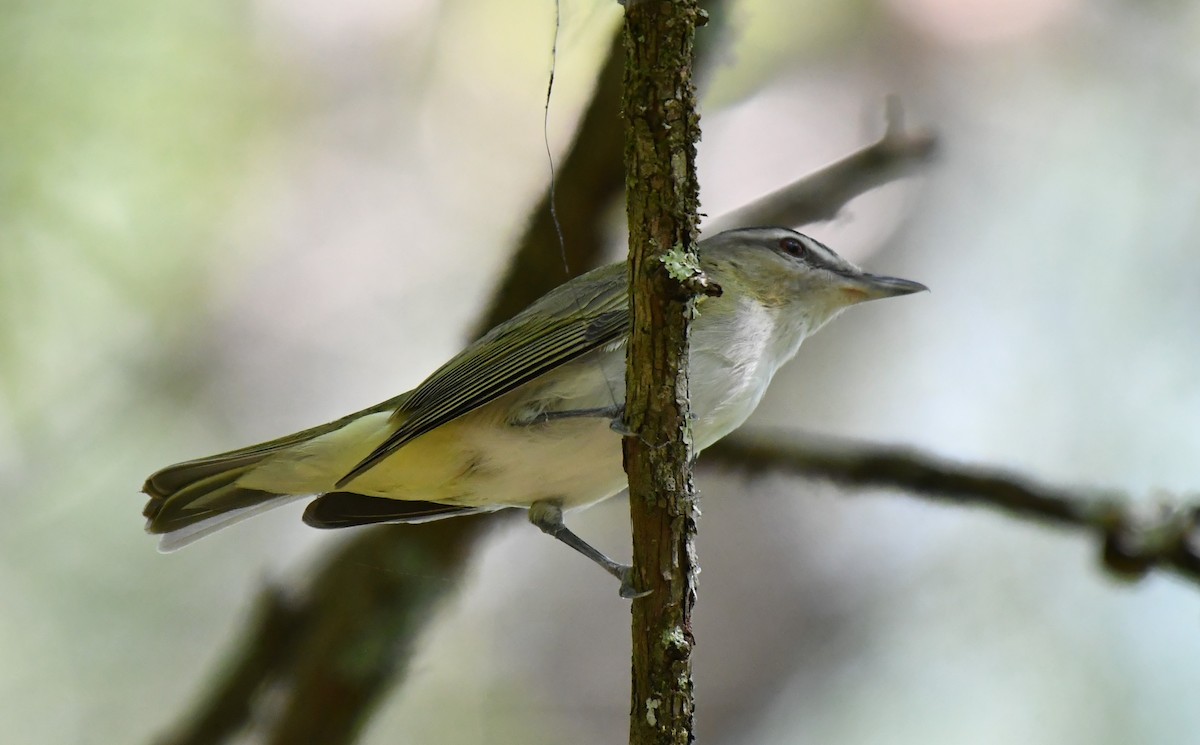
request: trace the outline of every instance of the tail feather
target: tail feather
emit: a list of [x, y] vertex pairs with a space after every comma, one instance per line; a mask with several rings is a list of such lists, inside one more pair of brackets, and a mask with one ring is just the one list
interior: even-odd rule
[[305, 498], [309, 495], [281, 495], [253, 490], [240, 490], [241, 496], [246, 502], [244, 506], [230, 509], [223, 512], [211, 513], [206, 517], [192, 520], [183, 525], [162, 534], [158, 547], [160, 552], [169, 553], [184, 547], [216, 531], [269, 510], [299, 499]]
[[160, 550], [171, 551], [188, 544], [214, 531], [304, 495], [289, 495], [238, 486], [237, 480], [267, 456], [262, 453], [256, 457], [243, 455], [221, 460], [213, 458], [183, 463], [163, 469], [148, 479], [142, 490], [150, 497], [142, 513], [147, 519], [146, 532], [162, 535]]
[[[185, 490], [193, 488], [202, 483], [210, 483], [212, 488], [225, 485], [231, 475], [235, 480], [265, 458], [268, 453], [259, 452], [240, 455], [214, 456], [172, 465], [153, 474], [146, 480], [142, 491], [151, 497], [151, 501], [147, 506], [148, 511], [155, 504], [155, 500], [165, 500]], [[153, 517], [147, 513], [145, 517]]]
[[289, 487], [281, 486], [280, 492], [240, 486], [239, 481], [269, 458], [296, 446], [340, 429], [367, 415], [393, 410], [403, 402], [408, 394], [402, 395], [334, 421], [274, 440], [241, 449], [171, 465], [152, 474], [145, 482], [142, 490], [149, 498], [143, 512], [148, 533], [162, 535], [160, 550], [172, 551], [222, 528], [283, 504], [310, 495], [290, 493]]
[[[246, 466], [236, 465], [224, 468], [214, 466], [190, 479], [175, 474], [176, 470], [191, 471], [192, 463], [184, 463], [166, 468], [150, 477], [143, 487], [143, 492], [150, 497], [142, 514], [151, 521], [147, 528], [162, 528], [168, 531], [178, 520], [185, 519], [187, 513], [203, 509], [202, 501], [217, 500], [222, 492], [250, 469]], [[150, 532], [163, 532], [161, 529]]]
[[142, 490], [149, 498], [143, 511], [147, 533], [162, 535], [159, 547], [164, 552], [174, 551], [219, 529], [306, 495], [295, 495], [239, 486], [237, 481], [267, 458], [293, 445], [332, 430], [332, 425], [325, 425], [286, 438], [230, 452], [184, 462], [161, 469], [146, 480]]

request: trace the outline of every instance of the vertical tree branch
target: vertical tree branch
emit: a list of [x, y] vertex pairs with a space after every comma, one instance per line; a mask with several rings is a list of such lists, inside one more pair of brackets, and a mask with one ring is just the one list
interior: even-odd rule
[[696, 1], [654, 2], [631, 0], [627, 3], [624, 31], [626, 62], [624, 93], [627, 212], [630, 237], [629, 273], [632, 332], [627, 361], [626, 422], [633, 434], [622, 441], [630, 488], [635, 587], [647, 594], [634, 600], [632, 607], [633, 662], [630, 741], [635, 744], [692, 742], [694, 703], [690, 653], [693, 645], [691, 613], [695, 598], [693, 449], [689, 419], [688, 360], [689, 324], [694, 305], [693, 280], [699, 271], [696, 254], [698, 186], [694, 150], [700, 134], [692, 78], [695, 30], [700, 14]]

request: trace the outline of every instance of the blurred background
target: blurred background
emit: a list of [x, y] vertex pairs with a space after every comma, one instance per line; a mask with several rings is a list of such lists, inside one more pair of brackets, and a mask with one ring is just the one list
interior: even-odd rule
[[[410, 388], [463, 345], [548, 179], [542, 120], [554, 19], [550, 0], [255, 0], [79, 2], [7, 2], [0, 21], [0, 719], [0, 741], [15, 743], [149, 743], [191, 708], [231, 649], [263, 584], [299, 585], [319, 555], [348, 537], [305, 529], [298, 504], [242, 524], [174, 555], [160, 555], [142, 529], [142, 479], [166, 463], [263, 440], [342, 415]], [[877, 190], [810, 232], [860, 264], [927, 283], [933, 293], [854, 310], [805, 346], [750, 423], [921, 447], [948, 459], [1007, 467], [1050, 482], [1121, 490], [1146, 503], [1200, 498], [1200, 136], [1200, 4], [1174, 1], [1062, 0], [736, 0], [704, 83], [701, 176], [704, 210], [715, 217], [878, 138], [885, 94], [901, 96], [910, 122], [939, 132], [941, 157], [923, 176]], [[1200, 738], [1200, 588], [1158, 573], [1130, 586], [1100, 572], [1094, 542], [981, 511], [930, 506], [898, 493], [847, 494], [825, 485], [772, 477], [751, 483], [706, 469], [699, 478], [702, 506], [696, 667], [700, 740], [734, 743], [1056, 743], [1187, 745]], [[491, 533], [418, 641], [406, 681], [390, 693], [362, 738], [370, 744], [623, 742], [628, 727], [628, 608], [609, 578], [517, 520]], [[622, 11], [612, 0], [564, 0], [548, 140], [555, 154], [566, 148]], [[619, 557], [628, 557], [627, 508], [620, 498], [573, 517], [573, 528]], [[612, 206], [615, 239], [624, 213]]]

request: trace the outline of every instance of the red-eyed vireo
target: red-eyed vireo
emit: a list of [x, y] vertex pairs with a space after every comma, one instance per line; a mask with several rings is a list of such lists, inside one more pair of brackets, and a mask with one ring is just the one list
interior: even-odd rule
[[[303, 515], [309, 526], [328, 528], [390, 522], [418, 522], [509, 507], [527, 508], [533, 524], [583, 553], [622, 580], [622, 595], [632, 596], [628, 568], [609, 559], [565, 528], [561, 512], [600, 501], [624, 489], [619, 423], [623, 415], [625, 350], [630, 325], [626, 265], [621, 262], [592, 271], [564, 284], [474, 342], [411, 391], [341, 419], [276, 440], [163, 468], [145, 481], [147, 531], [162, 535], [160, 549], [171, 551], [240, 520], [296, 498], [317, 495]], [[702, 300], [691, 333], [690, 384], [695, 449], [701, 450], [740, 426], [756, 407], [776, 370], [795, 355], [803, 340], [852, 304], [926, 290], [919, 282], [867, 274], [814, 239], [784, 228], [746, 228], [726, 231], [698, 243], [701, 269], [723, 292]]]

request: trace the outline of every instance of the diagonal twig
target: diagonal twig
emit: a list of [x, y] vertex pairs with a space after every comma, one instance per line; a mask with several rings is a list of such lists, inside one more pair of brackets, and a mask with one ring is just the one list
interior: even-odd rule
[[876, 142], [836, 162], [729, 213], [719, 216], [703, 229], [710, 234], [733, 228], [752, 226], [778, 226], [797, 227], [816, 222], [833, 219], [851, 199], [879, 186], [915, 173], [928, 164], [936, 153], [937, 139], [930, 131], [905, 132], [902, 110], [897, 99], [889, 97], [886, 112], [887, 127], [884, 135]]

